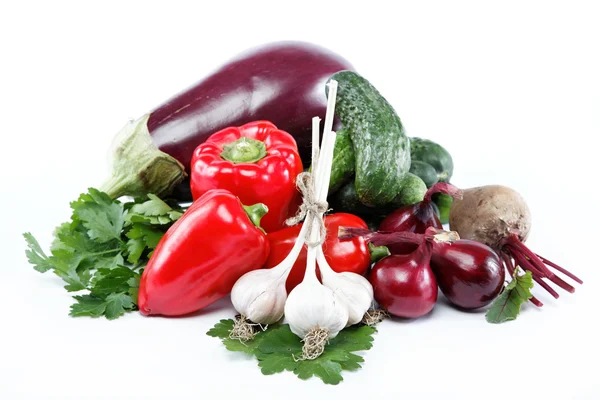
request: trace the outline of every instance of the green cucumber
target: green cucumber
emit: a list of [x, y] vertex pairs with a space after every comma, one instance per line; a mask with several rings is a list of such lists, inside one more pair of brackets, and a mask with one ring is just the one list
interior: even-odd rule
[[430, 140], [417, 137], [411, 137], [410, 142], [411, 166], [410, 171], [422, 178], [428, 188], [439, 182], [449, 182], [453, 172], [453, 163], [452, 158], [448, 151], [438, 144]]
[[439, 181], [439, 177], [437, 172], [434, 167], [429, 164], [422, 161], [416, 160], [411, 160], [410, 173], [420, 177], [425, 184], [427, 188], [432, 186]]
[[348, 131], [343, 128], [337, 131], [336, 140], [334, 150], [333, 161], [329, 189], [329, 193], [333, 193], [336, 191], [354, 175], [355, 156], [354, 155], [353, 145]]
[[361, 76], [351, 71], [342, 71], [335, 74], [330, 78], [338, 82], [336, 113], [349, 133], [353, 145], [355, 157], [355, 188], [359, 198], [362, 203], [369, 206], [381, 206], [390, 203], [401, 191], [404, 179], [410, 168], [410, 144], [400, 119], [393, 108], [377, 90], [374, 86]]
[[400, 192], [394, 199], [390, 205], [394, 208], [399, 208], [408, 205], [414, 204], [422, 201], [427, 190], [427, 187], [424, 181], [416, 175], [408, 173], [405, 178]]
[[382, 221], [386, 214], [387, 209], [367, 207], [361, 202], [356, 192], [354, 182], [350, 181], [343, 185], [339, 190], [328, 197], [328, 203], [334, 212], [344, 212], [356, 215], [365, 221], [368, 225], [369, 229], [376, 230], [380, 222]]

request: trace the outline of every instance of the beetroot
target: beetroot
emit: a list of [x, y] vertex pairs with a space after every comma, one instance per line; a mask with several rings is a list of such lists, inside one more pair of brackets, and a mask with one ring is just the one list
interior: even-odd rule
[[[509, 271], [513, 275], [517, 266], [531, 273], [534, 281], [556, 298], [560, 296], [544, 279], [548, 280], [568, 292], [573, 293], [576, 289], [554, 273], [551, 268], [581, 284], [582, 280], [563, 268], [531, 251], [524, 243], [529, 235], [531, 227], [531, 213], [523, 198], [517, 192], [510, 188], [498, 185], [491, 185], [464, 190], [464, 198], [453, 202], [450, 212], [450, 228], [457, 231], [462, 238], [474, 240], [484, 243], [498, 251], [504, 264]], [[544, 305], [533, 296], [530, 301], [538, 306]]]

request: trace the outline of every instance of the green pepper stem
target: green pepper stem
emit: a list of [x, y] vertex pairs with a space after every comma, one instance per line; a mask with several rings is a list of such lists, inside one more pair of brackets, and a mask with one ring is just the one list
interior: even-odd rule
[[236, 164], [243, 163], [256, 163], [267, 155], [266, 146], [264, 142], [246, 137], [241, 137], [241, 138], [233, 142], [224, 145], [221, 157], [226, 160]]
[[258, 203], [253, 205], [248, 206], [242, 205], [245, 211], [249, 218], [255, 226], [259, 228], [263, 233], [266, 233], [260, 225], [261, 218], [268, 212], [268, 207], [262, 203]]

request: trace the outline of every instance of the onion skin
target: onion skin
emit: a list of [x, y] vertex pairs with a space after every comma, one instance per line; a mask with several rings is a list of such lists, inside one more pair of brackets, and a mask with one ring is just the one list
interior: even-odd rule
[[369, 276], [369, 280], [374, 290], [374, 296], [379, 305], [393, 315], [406, 318], [417, 318], [425, 315], [432, 310], [437, 300], [438, 294], [437, 282], [434, 274], [429, 265], [429, 256], [418, 253], [428, 253], [424, 248], [428, 245], [422, 245], [414, 252], [410, 254], [399, 254], [386, 257], [376, 263]]
[[432, 269], [436, 276], [439, 287], [447, 299], [454, 305], [464, 309], [475, 309], [486, 306], [496, 298], [503, 287], [505, 276], [505, 270], [502, 262], [496, 252], [486, 245], [475, 241], [461, 239], [451, 244], [435, 243], [430, 264]]
[[[422, 234], [430, 227], [438, 229], [444, 229], [432, 206], [428, 203], [419, 203], [402, 207], [398, 209], [386, 217], [381, 223], [379, 227], [379, 231], [394, 232], [410, 232]], [[398, 243], [387, 246], [392, 254], [409, 254], [417, 248], [417, 245], [412, 243]]]

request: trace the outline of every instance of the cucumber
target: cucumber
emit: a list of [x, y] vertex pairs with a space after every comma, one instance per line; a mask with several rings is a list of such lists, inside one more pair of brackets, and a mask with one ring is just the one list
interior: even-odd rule
[[358, 216], [366, 222], [370, 229], [376, 230], [380, 223], [387, 214], [387, 209], [367, 207], [361, 202], [355, 189], [354, 181], [350, 181], [345, 184], [335, 193], [328, 197], [329, 206], [333, 209], [334, 212], [344, 212], [353, 214]]
[[408, 173], [403, 182], [402, 188], [399, 194], [394, 199], [390, 205], [395, 208], [399, 208], [408, 205], [414, 204], [422, 201], [427, 190], [427, 187], [424, 181], [416, 175]]
[[388, 204], [400, 193], [404, 179], [410, 168], [410, 144], [400, 119], [393, 108], [377, 90], [374, 86], [361, 76], [351, 71], [342, 71], [335, 74], [330, 78], [338, 82], [336, 113], [349, 133], [353, 146], [355, 157], [355, 188], [359, 198], [362, 203], [369, 206], [382, 206]]
[[329, 189], [329, 193], [333, 193], [336, 191], [354, 175], [355, 156], [354, 155], [353, 145], [349, 135], [348, 131], [343, 128], [337, 131], [336, 140], [334, 150], [333, 161]]
[[439, 177], [437, 172], [433, 166], [422, 161], [412, 159], [411, 164], [409, 172], [421, 178], [422, 180], [428, 188], [432, 186], [439, 181]]
[[448, 151], [438, 144], [430, 140], [417, 137], [410, 138], [411, 172], [421, 177], [429, 188], [438, 182], [449, 182], [453, 172], [453, 163], [452, 158]]

